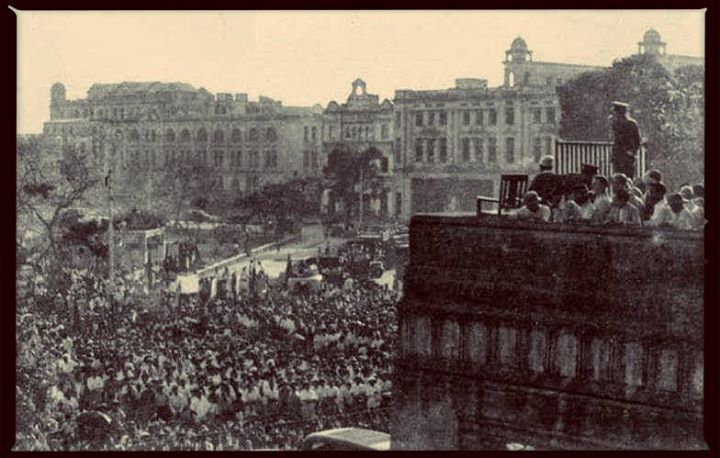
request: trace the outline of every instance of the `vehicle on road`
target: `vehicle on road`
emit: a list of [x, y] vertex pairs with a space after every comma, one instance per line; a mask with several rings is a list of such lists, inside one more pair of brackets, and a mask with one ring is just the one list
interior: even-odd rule
[[301, 450], [320, 451], [353, 451], [357, 450], [380, 451], [386, 451], [390, 450], [390, 435], [386, 433], [377, 431], [359, 428], [337, 428], [313, 433], [305, 437], [300, 448]]

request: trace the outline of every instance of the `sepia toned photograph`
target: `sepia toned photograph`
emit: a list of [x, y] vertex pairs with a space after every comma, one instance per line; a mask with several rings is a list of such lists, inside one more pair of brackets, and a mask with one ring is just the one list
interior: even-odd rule
[[33, 11], [11, 8], [17, 24], [15, 396], [15, 451], [708, 450], [704, 411], [705, 388], [705, 10]]

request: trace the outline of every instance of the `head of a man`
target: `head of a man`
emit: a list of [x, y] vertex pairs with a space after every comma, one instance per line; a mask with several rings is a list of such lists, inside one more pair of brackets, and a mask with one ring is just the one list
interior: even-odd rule
[[550, 155], [543, 156], [539, 163], [539, 167], [541, 172], [546, 171], [552, 171], [554, 167], [554, 157]]
[[687, 201], [694, 199], [694, 193], [692, 187], [688, 185], [686, 185], [681, 187], [679, 192], [682, 198]]
[[537, 192], [533, 191], [530, 191], [525, 194], [523, 201], [525, 207], [532, 212], [535, 212], [539, 210], [539, 197]]
[[583, 205], [588, 201], [589, 197], [589, 191], [586, 185], [582, 184], [578, 184], [573, 187], [571, 194], [574, 201], [579, 205]]
[[684, 206], [684, 201], [680, 193], [673, 193], [667, 197], [667, 201], [668, 205], [674, 213], [678, 213], [683, 210]]
[[600, 195], [605, 193], [607, 189], [608, 185], [607, 179], [603, 176], [597, 176], [593, 178], [592, 186], [592, 190], [595, 195]]
[[645, 181], [640, 177], [636, 177], [633, 181], [633, 186], [638, 189], [643, 193], [647, 190], [647, 187]]
[[617, 102], [613, 102], [613, 111], [612, 113], [613, 119], [622, 119], [626, 118], [629, 105], [627, 103]]
[[645, 173], [643, 177], [644, 182], [648, 186], [654, 185], [659, 183], [662, 181], [662, 177], [659, 171], [654, 169]]
[[615, 192], [614, 202], [617, 206], [624, 207], [628, 203], [630, 196], [629, 192], [626, 188], [622, 187], [616, 189]]
[[623, 173], [617, 173], [612, 176], [612, 183], [613, 189], [621, 189], [619, 188], [629, 189], [629, 185], [630, 183], [628, 177]]

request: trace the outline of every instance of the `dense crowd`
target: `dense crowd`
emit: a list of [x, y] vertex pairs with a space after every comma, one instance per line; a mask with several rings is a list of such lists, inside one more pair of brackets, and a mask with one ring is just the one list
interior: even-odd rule
[[[523, 206], [512, 216], [524, 220], [535, 220], [568, 223], [583, 223], [613, 225], [667, 227], [684, 230], [702, 230], [705, 224], [704, 207], [704, 189], [702, 185], [691, 186], [687, 184], [682, 185], [677, 192], [670, 192], [662, 180], [662, 175], [656, 170], [649, 171], [641, 178], [630, 179], [623, 173], [615, 173], [610, 180], [601, 175], [565, 177], [555, 174], [549, 169], [542, 170], [541, 163], [541, 173], [535, 177], [523, 199]], [[546, 162], [550, 168], [552, 161], [550, 156]]]
[[[360, 426], [387, 431], [396, 293], [376, 285], [291, 294], [280, 284], [272, 285], [262, 297], [241, 296], [212, 299], [203, 305], [197, 295], [164, 301], [162, 306], [150, 307], [146, 299], [116, 301], [110, 307], [103, 282], [89, 274], [73, 273], [66, 297], [45, 298], [40, 287], [18, 302], [18, 449], [154, 449], [227, 450], [232, 449], [295, 448], [306, 434], [320, 429], [343, 426]], [[79, 426], [79, 416], [95, 411], [111, 425], [108, 434], [95, 440], [82, 437], [88, 432]]]

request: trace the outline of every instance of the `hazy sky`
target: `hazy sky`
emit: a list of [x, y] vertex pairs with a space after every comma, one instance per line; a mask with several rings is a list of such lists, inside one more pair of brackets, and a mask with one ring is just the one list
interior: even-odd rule
[[635, 11], [566, 11], [550, 12], [494, 11], [226, 12], [19, 12], [18, 25], [18, 133], [40, 132], [49, 115], [49, 90], [54, 81], [65, 83], [68, 99], [84, 97], [93, 82], [154, 81], [181, 81], [216, 92], [247, 93], [252, 101], [262, 94], [282, 101], [284, 105], [325, 105], [331, 100], [344, 101], [350, 91], [350, 82], [359, 76], [367, 82], [369, 92], [391, 99], [396, 89], [440, 89], [452, 87], [457, 77], [479, 77], [488, 79], [491, 86], [501, 83], [504, 52], [517, 35], [526, 39], [536, 61], [609, 65], [614, 58], [634, 54], [645, 30], [652, 27], [660, 32], [669, 53], [704, 56], [704, 11], [639, 10]]

